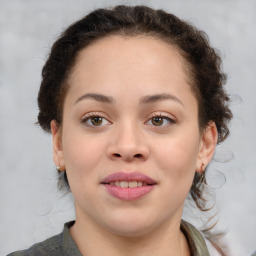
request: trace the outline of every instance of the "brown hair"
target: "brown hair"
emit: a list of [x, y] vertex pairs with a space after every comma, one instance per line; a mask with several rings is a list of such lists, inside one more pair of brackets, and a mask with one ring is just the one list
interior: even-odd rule
[[[228, 124], [233, 115], [228, 106], [229, 98], [223, 87], [226, 81], [226, 76], [221, 70], [221, 60], [217, 51], [210, 46], [206, 34], [193, 26], [177, 17], [162, 10], [155, 10], [145, 6], [135, 6], [133, 7], [121, 5], [113, 8], [105, 9], [99, 9], [92, 12], [66, 29], [52, 47], [49, 57], [42, 71], [42, 81], [38, 97], [39, 114], [38, 115], [38, 122], [43, 129], [48, 132], [50, 131], [50, 121], [55, 120], [61, 125], [64, 99], [68, 89], [66, 81], [76, 61], [77, 56], [81, 50], [96, 41], [108, 36], [114, 35], [129, 36], [137, 36], [144, 35], [162, 40], [176, 47], [183, 59], [184, 66], [190, 81], [191, 87], [198, 101], [199, 109], [199, 127], [204, 130], [210, 121], [215, 122], [218, 132], [218, 143], [222, 142], [229, 134]], [[193, 199], [200, 210], [206, 210], [203, 193], [206, 183], [196, 173], [190, 192]], [[66, 175], [65, 177], [66, 183], [68, 184]]]

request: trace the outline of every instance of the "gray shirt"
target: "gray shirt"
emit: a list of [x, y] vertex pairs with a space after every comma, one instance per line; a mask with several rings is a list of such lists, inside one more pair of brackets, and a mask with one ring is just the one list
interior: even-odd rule
[[[14, 252], [6, 256], [82, 256], [77, 246], [72, 238], [70, 234], [69, 228], [74, 224], [74, 221], [65, 224], [63, 232], [44, 241], [39, 243], [34, 244], [33, 246], [26, 250]], [[184, 234], [188, 242], [191, 252], [191, 256], [210, 256], [204, 239], [199, 231], [192, 225], [182, 219], [181, 224], [181, 230]]]

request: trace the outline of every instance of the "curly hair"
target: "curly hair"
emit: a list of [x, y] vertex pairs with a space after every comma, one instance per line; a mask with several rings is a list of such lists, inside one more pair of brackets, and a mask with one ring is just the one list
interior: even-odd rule
[[[228, 124], [233, 115], [228, 107], [229, 97], [223, 87], [226, 81], [226, 75], [222, 72], [221, 59], [217, 51], [210, 46], [207, 35], [190, 24], [180, 19], [174, 15], [161, 10], [155, 10], [145, 6], [126, 6], [122, 5], [112, 8], [102, 9], [98, 9], [92, 12], [67, 28], [53, 45], [50, 54], [42, 71], [42, 80], [38, 98], [39, 113], [38, 116], [38, 122], [43, 129], [48, 132], [50, 131], [50, 122], [54, 120], [61, 125], [62, 119], [63, 105], [68, 88], [67, 79], [72, 71], [80, 51], [89, 45], [101, 39], [114, 35], [118, 35], [126, 37], [145, 36], [161, 40], [175, 47], [179, 53], [183, 60], [183, 64], [191, 87], [198, 101], [199, 126], [203, 131], [212, 120], [216, 125], [218, 133], [218, 144], [226, 139], [229, 133]], [[206, 210], [204, 202], [203, 192], [206, 182], [203, 182], [196, 173], [190, 193], [196, 204], [200, 210]], [[65, 176], [66, 183], [68, 184], [67, 177]]]

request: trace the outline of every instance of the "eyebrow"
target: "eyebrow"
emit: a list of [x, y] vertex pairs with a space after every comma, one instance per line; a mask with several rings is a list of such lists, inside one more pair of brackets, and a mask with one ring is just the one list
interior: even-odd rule
[[80, 97], [76, 100], [75, 104], [85, 99], [93, 99], [93, 100], [105, 103], [111, 104], [115, 101], [114, 100], [111, 96], [106, 96], [101, 94], [93, 93], [87, 93], [89, 94], [85, 94]]
[[153, 95], [145, 96], [140, 100], [140, 104], [141, 103], [145, 104], [152, 103], [165, 100], [173, 100], [179, 103], [184, 107], [184, 105], [182, 101], [178, 98], [175, 96], [171, 94], [161, 93], [163, 94], [159, 94]]
[[[179, 103], [184, 107], [184, 105], [180, 99], [175, 96], [171, 94], [162, 93], [162, 94], [149, 95], [145, 96], [140, 99], [140, 104], [145, 104], [154, 103], [159, 101], [168, 100], [173, 100]], [[100, 94], [96, 93], [88, 93], [83, 95], [76, 100], [75, 104], [83, 100], [88, 99], [92, 99], [99, 102], [111, 104], [115, 102], [115, 101], [113, 98], [113, 97]]]

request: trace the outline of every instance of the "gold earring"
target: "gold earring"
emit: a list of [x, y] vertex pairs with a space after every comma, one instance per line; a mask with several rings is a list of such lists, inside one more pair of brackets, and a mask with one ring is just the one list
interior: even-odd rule
[[200, 177], [200, 183], [203, 183], [205, 179], [204, 165], [204, 164], [203, 162], [200, 169], [200, 173], [202, 173]]
[[200, 173], [202, 173], [204, 172], [204, 163], [201, 164]]
[[60, 172], [65, 171], [65, 167], [63, 168], [59, 167], [61, 166], [56, 166], [57, 171]]

